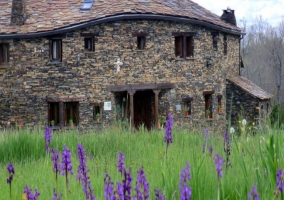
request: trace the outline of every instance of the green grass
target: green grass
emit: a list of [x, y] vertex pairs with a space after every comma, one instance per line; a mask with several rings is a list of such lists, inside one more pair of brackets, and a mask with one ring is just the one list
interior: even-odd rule
[[[71, 150], [74, 175], [71, 175], [68, 195], [66, 199], [84, 199], [83, 187], [76, 179], [78, 165], [77, 152], [77, 144], [80, 143], [84, 146], [87, 156], [91, 155], [87, 162], [87, 166], [90, 170], [89, 174], [96, 198], [103, 199], [105, 172], [110, 175], [114, 183], [122, 181], [122, 177], [117, 171], [117, 153], [122, 152], [125, 156], [126, 167], [131, 169], [133, 178], [132, 187], [134, 189], [138, 170], [143, 165], [150, 187], [151, 199], [154, 199], [154, 189], [158, 188], [166, 193], [166, 199], [179, 199], [179, 178], [181, 169], [185, 167], [187, 160], [191, 167], [191, 180], [189, 184], [192, 190], [192, 199], [217, 199], [217, 174], [215, 169], [214, 154], [219, 153], [225, 158], [223, 147], [223, 133], [211, 133], [206, 152], [202, 154], [203, 133], [193, 133], [177, 127], [173, 132], [173, 141], [168, 150], [168, 158], [166, 162], [165, 153], [166, 144], [163, 142], [164, 132], [158, 130], [150, 132], [143, 131], [132, 133], [119, 129], [111, 128], [100, 133], [92, 132], [85, 134], [74, 131], [54, 134], [51, 144], [51, 148], [57, 148], [61, 153], [65, 144]], [[231, 167], [227, 168], [223, 164], [223, 176], [221, 180], [221, 199], [246, 199], [249, 192], [255, 184], [262, 199], [273, 199], [276, 185], [276, 169], [284, 167], [283, 154], [283, 134], [280, 130], [258, 131], [255, 137], [249, 134], [249, 139], [243, 136], [235, 137], [232, 142]], [[56, 186], [55, 179], [55, 174], [52, 170], [53, 166], [50, 155], [45, 153], [44, 130], [31, 132], [27, 131], [0, 133], [0, 187], [2, 192], [0, 199], [9, 199], [9, 185], [5, 183], [8, 176], [6, 168], [9, 161], [15, 166], [15, 175], [12, 184], [12, 199], [21, 199], [23, 188], [27, 184], [33, 189], [37, 188], [40, 193], [39, 199], [51, 199], [53, 190]], [[60, 175], [57, 190], [64, 195], [65, 187], [64, 176]], [[214, 148], [213, 155], [209, 155], [208, 147], [212, 144]]]

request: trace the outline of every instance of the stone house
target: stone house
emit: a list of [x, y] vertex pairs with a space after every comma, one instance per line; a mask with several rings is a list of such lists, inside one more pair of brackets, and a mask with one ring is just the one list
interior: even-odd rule
[[[234, 10], [226, 9], [221, 17], [209, 11], [190, 0], [63, 0], [59, 1], [45, 0], [7, 0], [0, 0], [0, 81], [0, 120], [5, 124], [9, 123], [21, 126], [33, 126], [41, 121], [61, 128], [68, 127], [71, 120], [77, 127], [90, 128], [111, 123], [117, 120], [128, 120], [132, 126], [138, 127], [142, 125], [149, 129], [159, 126], [159, 116], [172, 112], [176, 124], [187, 124], [191, 126], [213, 126], [225, 130], [228, 115], [227, 106], [229, 90], [235, 88], [227, 86], [234, 84], [230, 78], [239, 77], [240, 65], [240, 40], [244, 34], [236, 25]], [[252, 84], [247, 80], [241, 84]], [[253, 89], [243, 91], [251, 93]]]

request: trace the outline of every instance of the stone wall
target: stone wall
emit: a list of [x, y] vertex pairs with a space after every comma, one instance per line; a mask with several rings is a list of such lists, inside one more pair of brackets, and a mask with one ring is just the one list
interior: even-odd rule
[[[151, 20], [129, 20], [105, 23], [69, 33], [62, 40], [62, 63], [56, 63], [50, 62], [49, 51], [49, 38], [44, 37], [38, 38], [9, 40], [11, 61], [9, 66], [2, 67], [4, 71], [1, 77], [2, 82], [0, 87], [1, 103], [6, 102], [7, 107], [1, 110], [1, 120], [28, 125], [33, 125], [42, 120], [47, 122], [48, 105], [45, 97], [54, 97], [71, 98], [80, 97], [85, 99], [79, 103], [80, 127], [94, 127], [92, 104], [107, 101], [112, 101], [112, 111], [104, 111], [103, 120], [108, 114], [110, 122], [116, 119], [115, 93], [107, 91], [107, 85], [170, 83], [175, 83], [175, 89], [163, 90], [159, 96], [159, 113], [168, 112], [171, 107], [176, 124], [186, 124], [192, 127], [196, 124], [208, 124], [217, 127], [226, 127], [226, 77], [238, 75], [239, 59], [239, 37], [234, 35], [228, 35], [228, 55], [223, 55], [223, 33], [219, 32], [218, 41], [218, 50], [213, 50], [211, 32], [216, 31], [201, 26], [182, 23]], [[194, 58], [182, 60], [175, 57], [175, 40], [171, 32], [197, 32], [194, 38]], [[90, 32], [100, 33], [95, 38], [95, 52], [88, 52], [84, 50], [84, 38], [80, 34]], [[205, 106], [204, 91], [215, 91], [212, 95], [212, 119], [206, 121], [204, 116]], [[192, 115], [184, 118], [184, 111], [176, 111], [176, 105], [183, 107], [182, 97], [189, 96], [193, 98], [192, 105]], [[147, 32], [145, 50], [137, 50], [137, 37], [133, 36], [134, 32]], [[217, 109], [217, 95], [222, 95], [222, 112], [218, 114]], [[119, 57], [123, 63], [120, 72], [116, 72], [115, 63]], [[76, 62], [78, 53], [81, 58], [79, 63]], [[207, 65], [208, 60], [212, 65]]]
[[[271, 104], [270, 100], [261, 100], [258, 98], [246, 92], [240, 87], [228, 80], [227, 83], [227, 88], [226, 92], [227, 100], [227, 118], [228, 120], [230, 115], [232, 120], [231, 122], [232, 126], [237, 126], [239, 120], [246, 119], [248, 123], [248, 125], [252, 125], [252, 123], [259, 124], [267, 123], [266, 122], [266, 118], [271, 112]], [[230, 110], [231, 108], [231, 112], [230, 114]]]

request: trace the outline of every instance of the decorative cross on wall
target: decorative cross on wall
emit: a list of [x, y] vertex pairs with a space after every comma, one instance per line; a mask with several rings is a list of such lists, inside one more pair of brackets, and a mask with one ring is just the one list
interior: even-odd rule
[[120, 66], [123, 64], [120, 60], [120, 58], [117, 58], [117, 62], [115, 64], [116, 69], [117, 67], [117, 72], [121, 71], [120, 70]]

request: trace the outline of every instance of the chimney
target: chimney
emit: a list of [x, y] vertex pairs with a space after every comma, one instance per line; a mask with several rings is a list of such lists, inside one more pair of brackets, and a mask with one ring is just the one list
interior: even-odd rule
[[11, 25], [23, 25], [24, 23], [25, 6], [25, 1], [27, 0], [13, 0], [12, 5], [11, 21]]
[[236, 26], [237, 25], [235, 16], [234, 11], [235, 10], [231, 10], [229, 6], [226, 10], [223, 10], [223, 15], [222, 13], [221, 19], [226, 22]]

